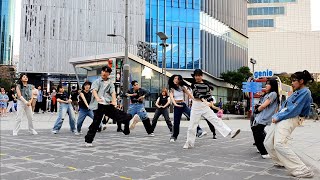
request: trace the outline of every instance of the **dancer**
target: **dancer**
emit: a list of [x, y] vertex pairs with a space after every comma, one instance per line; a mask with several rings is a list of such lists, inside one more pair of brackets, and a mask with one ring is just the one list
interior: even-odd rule
[[[171, 137], [170, 138], [170, 142], [176, 142], [180, 129], [180, 123], [182, 114], [184, 114], [188, 117], [190, 117], [190, 109], [186, 104], [184, 100], [184, 96], [187, 95], [187, 96], [192, 98], [192, 96], [190, 92], [189, 92], [187, 88], [190, 87], [187, 83], [185, 83], [181, 75], [173, 75], [169, 78], [168, 85], [169, 83], [170, 93], [170, 98], [174, 106], [174, 117], [173, 132]], [[202, 131], [202, 130], [198, 125], [198, 131]]]
[[57, 134], [61, 128], [66, 114], [70, 115], [69, 116], [69, 120], [70, 130], [72, 133], [76, 133], [75, 120], [75, 113], [71, 104], [72, 100], [68, 98], [70, 97], [68, 95], [65, 91], [62, 85], [58, 85], [57, 90], [58, 88], [58, 93], [56, 94], [57, 102], [59, 102], [59, 110], [57, 119], [52, 130], [53, 135], [54, 134]]
[[144, 106], [143, 102], [145, 98], [148, 94], [147, 91], [141, 88], [140, 87], [138, 82], [134, 80], [134, 81], [131, 82], [132, 87], [126, 94], [126, 96], [130, 97], [131, 103], [129, 107], [128, 112], [130, 114], [134, 117], [133, 123], [131, 124], [130, 129], [134, 129], [135, 126], [138, 122], [138, 115], [140, 119], [141, 119], [146, 131], [147, 132], [149, 136], [154, 136], [153, 129], [149, 118]]
[[117, 105], [116, 100], [116, 96], [115, 87], [110, 78], [110, 74], [113, 70], [108, 66], [103, 66], [101, 72], [101, 77], [93, 82], [92, 87], [92, 94], [93, 96], [90, 103], [89, 108], [93, 110], [94, 114], [94, 118], [92, 123], [89, 127], [89, 131], [85, 137], [86, 146], [89, 147], [93, 146], [92, 143], [99, 127], [100, 126], [103, 115], [107, 116], [113, 119], [121, 122], [125, 124], [123, 133], [126, 135], [130, 135], [129, 123], [132, 118], [132, 116], [116, 108]]
[[32, 92], [32, 85], [28, 84], [28, 78], [26, 74], [21, 74], [16, 88], [18, 100], [17, 101], [17, 112], [16, 123], [13, 130], [13, 136], [17, 136], [20, 129], [21, 123], [21, 118], [25, 118], [24, 115], [25, 113], [28, 120], [28, 128], [30, 133], [34, 135], [38, 134], [35, 130], [33, 126], [33, 114], [31, 105], [33, 97]]
[[288, 140], [291, 134], [298, 125], [302, 122], [303, 118], [308, 117], [310, 110], [310, 105], [312, 101], [311, 92], [305, 85], [309, 82], [313, 82], [314, 80], [308, 71], [304, 70], [303, 72], [297, 72], [291, 75], [292, 86], [295, 92], [290, 96], [288, 98], [277, 113], [272, 116], [272, 124], [270, 133], [268, 133], [264, 143], [266, 149], [273, 161], [276, 166], [283, 166], [294, 176], [300, 178], [314, 177], [314, 173], [307, 167], [293, 151], [288, 145]]
[[265, 130], [264, 130], [266, 126], [271, 124], [272, 117], [276, 112], [279, 106], [280, 101], [279, 96], [278, 87], [278, 83], [275, 79], [271, 79], [266, 82], [266, 94], [264, 95], [260, 105], [256, 106], [254, 113], [256, 114], [251, 128], [253, 133], [255, 144], [263, 159], [271, 158], [270, 157], [267, 152], [263, 143], [266, 135]]
[[169, 113], [169, 108], [168, 108], [170, 105], [170, 98], [168, 95], [167, 89], [165, 88], [163, 88], [161, 94], [158, 98], [155, 104], [157, 108], [155, 112], [155, 114], [152, 121], [152, 126], [153, 130], [155, 129], [158, 119], [160, 116], [161, 114], [164, 117], [168, 127], [171, 133], [172, 133], [172, 124], [170, 120]]
[[194, 94], [190, 96], [195, 100], [193, 100], [193, 104], [191, 110], [190, 124], [189, 124], [187, 136], [187, 140], [184, 146], [182, 147], [185, 149], [189, 149], [195, 146], [194, 145], [194, 144], [196, 136], [196, 128], [199, 123], [201, 116], [202, 116], [207, 119], [210, 123], [214, 125], [221, 134], [225, 137], [229, 135], [232, 138], [236, 137], [240, 132], [240, 128], [232, 131], [222, 120], [218, 118], [214, 112], [209, 108], [210, 104], [205, 100], [211, 96], [210, 89], [209, 85], [203, 82], [202, 77], [203, 79], [203, 73], [201, 69], [196, 69], [192, 75], [194, 77], [195, 81], [191, 86], [193, 93]]

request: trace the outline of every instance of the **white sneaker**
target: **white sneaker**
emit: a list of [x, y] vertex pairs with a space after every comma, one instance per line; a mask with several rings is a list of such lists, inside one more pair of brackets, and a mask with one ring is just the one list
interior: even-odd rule
[[307, 171], [309, 172], [306, 172], [302, 174], [296, 174], [298, 175], [292, 174], [292, 175], [299, 178], [312, 178], [314, 175], [315, 174], [311, 171]]
[[17, 133], [13, 133], [13, 136], [17, 136], [18, 134]]
[[202, 131], [202, 133], [197, 137], [201, 138], [206, 135], [207, 135], [207, 132], [206, 131]]
[[183, 147], [183, 149], [190, 149], [194, 147], [192, 146], [187, 142], [186, 142]]
[[91, 143], [86, 143], [85, 146], [88, 147], [93, 147], [93, 144]]
[[34, 130], [32, 130], [31, 134], [35, 135], [39, 134]]
[[148, 133], [148, 136], [153, 137], [156, 135], [154, 133], [150, 133], [149, 135]]
[[139, 122], [139, 117], [136, 113], [133, 118], [130, 120], [132, 120], [132, 124], [130, 126], [130, 130], [133, 130], [138, 122]]
[[172, 138], [170, 140], [171, 144], [172, 143], [176, 141], [176, 139]]
[[79, 136], [81, 134], [78, 132], [73, 133], [77, 136]]
[[240, 129], [237, 129], [230, 132], [230, 137], [233, 138], [237, 136], [240, 132]]
[[56, 130], [52, 130], [52, 134], [57, 134], [59, 132]]
[[261, 155], [263, 159], [271, 159], [270, 155], [268, 154], [264, 155]]

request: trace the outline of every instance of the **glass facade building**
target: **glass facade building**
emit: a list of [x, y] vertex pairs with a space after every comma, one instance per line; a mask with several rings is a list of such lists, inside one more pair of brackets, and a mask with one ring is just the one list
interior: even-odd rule
[[220, 74], [229, 70], [234, 70], [242, 66], [247, 66], [247, 0], [153, 0], [146, 0], [146, 42], [151, 43], [153, 47], [157, 49], [158, 63], [159, 67], [163, 67], [162, 58], [162, 47], [158, 45], [162, 42], [156, 34], [158, 32], [163, 32], [170, 38], [166, 41], [168, 45], [166, 53], [166, 68], [179, 69], [190, 69], [201, 68], [213, 76], [220, 77]]
[[14, 9], [15, 1], [13, 0], [0, 0], [0, 64], [11, 65], [12, 63], [12, 59], [13, 53], [12, 55], [13, 48], [13, 44], [14, 24]]

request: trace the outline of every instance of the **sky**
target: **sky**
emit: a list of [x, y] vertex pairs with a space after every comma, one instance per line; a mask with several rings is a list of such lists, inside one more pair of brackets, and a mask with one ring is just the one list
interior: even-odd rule
[[[15, 55], [19, 55], [20, 36], [20, 30], [21, 12], [21, 0], [16, 0], [16, 7], [15, 22], [14, 43], [14, 47], [13, 54]], [[311, 0], [311, 14], [312, 30], [315, 31], [320, 31], [320, 0]]]

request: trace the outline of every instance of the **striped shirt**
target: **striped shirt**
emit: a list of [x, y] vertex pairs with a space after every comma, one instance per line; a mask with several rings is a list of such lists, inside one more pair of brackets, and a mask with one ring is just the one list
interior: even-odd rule
[[191, 85], [192, 91], [193, 89], [193, 94], [194, 98], [203, 99], [201, 98], [207, 99], [212, 96], [211, 94], [209, 85], [205, 83], [194, 83]]

